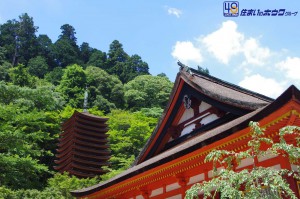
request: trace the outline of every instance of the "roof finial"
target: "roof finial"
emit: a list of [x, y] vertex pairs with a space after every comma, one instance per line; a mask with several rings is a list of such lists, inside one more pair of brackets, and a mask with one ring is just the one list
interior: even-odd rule
[[180, 70], [184, 70], [182, 71], [189, 73], [191, 76], [192, 74], [191, 69], [187, 66], [182, 63], [178, 60], [177, 64], [180, 66]]
[[83, 112], [87, 113], [88, 112], [87, 107], [88, 109], [88, 90], [87, 85], [85, 90], [84, 97], [84, 101], [83, 108]]

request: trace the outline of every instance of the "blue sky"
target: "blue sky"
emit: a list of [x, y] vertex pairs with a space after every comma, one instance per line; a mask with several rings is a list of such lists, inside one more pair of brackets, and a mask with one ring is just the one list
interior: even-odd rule
[[276, 97], [292, 84], [300, 88], [300, 2], [296, 0], [282, 1], [261, 0], [239, 1], [239, 9], [255, 9], [265, 10], [284, 9], [293, 13], [299, 12], [296, 16], [251, 16], [223, 17], [223, 1], [175, 0], [148, 1], [142, 0], [105, 0], [16, 0], [0, 0], [0, 23], [4, 23], [10, 19], [16, 18], [23, 13], [27, 13], [34, 18], [35, 25], [39, 27], [37, 34], [47, 34], [55, 43], [60, 33], [60, 26], [67, 23], [73, 26], [77, 33], [78, 43], [87, 42], [94, 48], [107, 52], [111, 42], [116, 39], [122, 43], [125, 51], [130, 55], [139, 54], [149, 65], [151, 74], [155, 75], [164, 72], [173, 82], [178, 71], [177, 60], [196, 69], [197, 65], [209, 69], [211, 75], [269, 96]]

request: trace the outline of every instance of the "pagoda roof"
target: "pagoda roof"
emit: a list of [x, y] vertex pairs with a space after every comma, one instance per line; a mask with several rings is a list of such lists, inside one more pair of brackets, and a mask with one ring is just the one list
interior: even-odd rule
[[267, 105], [242, 116], [227, 123], [219, 126], [204, 133], [196, 136], [180, 144], [137, 165], [133, 165], [132, 167], [120, 174], [106, 181], [96, 185], [86, 188], [80, 190], [76, 190], [71, 192], [73, 196], [79, 197], [86, 196], [109, 187], [113, 185], [135, 176], [144, 172], [151, 169], [164, 164], [178, 158], [215, 141], [221, 139], [247, 127], [250, 121], [258, 121], [262, 119], [278, 109], [283, 106], [291, 100], [294, 100], [300, 103], [300, 91], [296, 87], [292, 85], [281, 95], [274, 101], [268, 105]]
[[82, 113], [75, 111], [69, 119], [63, 123], [62, 127], [62, 131], [63, 131], [60, 135], [59, 142], [57, 145], [58, 147], [56, 156], [57, 160], [53, 161], [58, 165], [53, 168], [61, 172], [66, 171], [73, 175], [77, 175], [79, 177], [92, 177], [96, 175], [106, 173], [101, 167], [109, 165], [108, 161], [110, 157], [110, 152], [108, 149], [109, 147], [107, 137], [108, 126], [105, 122], [109, 119], [100, 117], [84, 112]]

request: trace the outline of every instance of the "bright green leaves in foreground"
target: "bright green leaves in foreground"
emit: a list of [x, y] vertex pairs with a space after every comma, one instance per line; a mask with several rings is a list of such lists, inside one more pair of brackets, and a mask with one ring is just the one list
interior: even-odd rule
[[[294, 163], [299, 163], [300, 155], [299, 141], [300, 135], [300, 127], [292, 126], [285, 127], [280, 130], [280, 143], [274, 143], [271, 139], [264, 137], [264, 133], [257, 123], [253, 122], [250, 122], [250, 126], [252, 130], [252, 138], [248, 143], [249, 148], [248, 150], [237, 153], [233, 151], [219, 150], [214, 150], [208, 154], [205, 160], [207, 162], [213, 162], [214, 176], [210, 181], [207, 181], [193, 185], [186, 193], [186, 198], [191, 199], [198, 198], [199, 194], [204, 196], [204, 198], [215, 198], [219, 193], [221, 198], [232, 198], [236, 199], [241, 198], [249, 199], [256, 198], [291, 198], [296, 199], [297, 197], [290, 188], [284, 176], [292, 176], [299, 178], [298, 174], [292, 172], [284, 169], [276, 170], [272, 168], [259, 167], [256, 165], [254, 160], [259, 156], [274, 155], [282, 155], [289, 158], [290, 162]], [[253, 168], [250, 170], [245, 169], [239, 172], [232, 171], [233, 165], [238, 165], [245, 158], [253, 158]], [[288, 135], [292, 135], [297, 141], [297, 146], [286, 143], [285, 138]], [[215, 169], [219, 166], [223, 166], [226, 168], [218, 172]], [[264, 150], [261, 149], [262, 144], [267, 144], [268, 148]]]

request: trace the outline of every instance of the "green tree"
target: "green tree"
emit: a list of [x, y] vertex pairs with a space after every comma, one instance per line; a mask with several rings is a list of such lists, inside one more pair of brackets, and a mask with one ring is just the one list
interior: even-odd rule
[[97, 177], [93, 178], [84, 178], [80, 179], [74, 176], [69, 176], [69, 174], [65, 172], [64, 174], [57, 173], [51, 178], [48, 179], [47, 186], [46, 188], [42, 190], [32, 189], [23, 189], [13, 190], [3, 186], [1, 187], [0, 188], [0, 198], [11, 199], [18, 199], [22, 198], [29, 199], [33, 198], [50, 199], [75, 199], [75, 197], [72, 197], [70, 193], [71, 190], [75, 190], [85, 188], [83, 187], [88, 187], [97, 184], [101, 180]]
[[57, 88], [58, 91], [63, 94], [65, 100], [66, 100], [67, 104], [71, 105], [73, 107], [82, 107], [83, 105], [83, 101], [84, 93], [86, 85], [86, 76], [85, 72], [81, 66], [75, 64], [67, 67], [65, 70], [59, 85]]
[[77, 41], [75, 29], [74, 27], [68, 24], [63, 24], [65, 25], [62, 25], [60, 29], [61, 29], [61, 32], [62, 30], [60, 37], [59, 35], [59, 39], [66, 39], [70, 41], [75, 45]]
[[19, 59], [18, 57], [19, 62], [25, 64], [26, 66], [29, 60], [37, 55], [37, 38], [35, 33], [37, 32], [38, 28], [38, 27], [34, 25], [34, 22], [32, 17], [31, 17], [26, 13], [19, 16], [19, 31], [18, 36], [19, 44]]
[[54, 175], [54, 177], [49, 179], [48, 182], [48, 190], [49, 188], [51, 189], [58, 190], [61, 196], [66, 199], [70, 199], [75, 198], [71, 196], [70, 191], [80, 189], [94, 185], [95, 185], [100, 182], [100, 178], [99, 177], [89, 178], [84, 178], [80, 179], [74, 176], [69, 176], [68, 173], [66, 173], [60, 174], [58, 173]]
[[13, 84], [17, 85], [22, 86], [34, 87], [35, 85], [35, 78], [29, 74], [28, 70], [29, 69], [22, 64], [20, 64], [15, 67], [11, 68], [9, 74], [11, 81], [12, 79]]
[[54, 51], [56, 63], [57, 65], [62, 67], [64, 68], [69, 65], [79, 63], [78, 56], [79, 58], [78, 50], [69, 40], [65, 39], [60, 39], [56, 41], [54, 45]]
[[148, 75], [143, 75], [137, 77], [124, 85], [125, 93], [125, 98], [128, 109], [139, 110], [140, 108], [144, 108], [159, 107], [164, 108], [168, 101], [170, 93], [172, 89], [173, 84], [165, 77], [154, 76]]
[[26, 188], [25, 189], [36, 187], [37, 188], [41, 188], [43, 184], [41, 178], [47, 173], [49, 173], [48, 168], [44, 165], [39, 164], [37, 160], [35, 160], [28, 156], [26, 157], [21, 157], [18, 155], [9, 155], [0, 153], [0, 182], [2, 186], [4, 185], [14, 189]]
[[12, 63], [13, 67], [19, 63], [26, 65], [30, 58], [37, 56], [37, 42], [35, 33], [36, 33], [38, 28], [34, 24], [33, 18], [26, 13], [25, 14], [20, 15], [18, 20], [12, 19], [14, 20], [9, 20], [5, 23], [1, 25], [0, 30], [1, 34], [0, 35], [0, 45], [6, 49], [6, 57], [8, 61]]
[[80, 62], [79, 56], [80, 54], [79, 48], [76, 43], [77, 39], [75, 35], [76, 34], [75, 30], [72, 26], [68, 24], [64, 24], [61, 28], [62, 32], [57, 41], [55, 42], [54, 46], [54, 50], [55, 58], [58, 66], [65, 67], [72, 64], [79, 64]]
[[[271, 139], [264, 136], [263, 130], [259, 127], [258, 123], [250, 122], [250, 126], [252, 131], [252, 138], [248, 143], [248, 149], [244, 151], [238, 152], [222, 150], [213, 150], [206, 156], [205, 161], [208, 162], [213, 162], [214, 177], [210, 181], [194, 184], [186, 193], [186, 197], [184, 198], [191, 199], [198, 198], [198, 193], [201, 192], [204, 194], [204, 198], [215, 198], [219, 192], [221, 198], [243, 198], [247, 199], [258, 198], [297, 198], [294, 192], [290, 188], [288, 183], [285, 178], [286, 177], [294, 175], [295, 177], [299, 178], [298, 174], [284, 169], [277, 170], [266, 167], [262, 167], [255, 165], [254, 159], [268, 155], [276, 155], [288, 157], [291, 163], [295, 164], [299, 163], [300, 155], [300, 147], [299, 137], [300, 128], [296, 126], [287, 126], [279, 130], [280, 142], [275, 144]], [[252, 158], [254, 163], [252, 170], [247, 169], [237, 172], [233, 170], [233, 165], [240, 164], [241, 160], [246, 158]], [[297, 145], [289, 144], [285, 141], [285, 136], [292, 134], [297, 141]], [[217, 166], [221, 165], [225, 168], [217, 173]], [[266, 187], [269, 190], [268, 193], [264, 192], [262, 187]], [[263, 150], [262, 145], [269, 146], [267, 149]]]
[[123, 85], [119, 79], [116, 76], [110, 75], [105, 71], [97, 67], [93, 66], [89, 66], [86, 68], [87, 82], [89, 89], [90, 95], [89, 97], [90, 105], [95, 106], [96, 106], [101, 110], [105, 111], [106, 113], [111, 111], [111, 109], [118, 108], [123, 108], [124, 106], [124, 92]]
[[106, 69], [107, 67], [106, 68], [107, 57], [106, 53], [99, 50], [94, 50], [89, 58], [88, 62], [87, 63], [88, 66], [94, 66], [98, 67], [102, 69]]
[[28, 72], [32, 75], [36, 76], [40, 78], [44, 78], [44, 76], [47, 72], [48, 70], [48, 66], [45, 58], [40, 56], [36, 56], [38, 57], [32, 58], [30, 59], [28, 63]]
[[43, 187], [51, 174], [50, 170], [53, 160], [53, 153], [55, 149], [55, 143], [60, 131], [60, 119], [57, 112], [53, 111], [62, 108], [62, 101], [57, 93], [53, 92], [53, 89], [45, 87], [34, 89], [12, 85], [6, 85], [3, 81], [0, 84], [0, 169], [0, 184], [14, 189], [25, 188], [23, 189], [35, 188], [39, 189]]
[[162, 77], [166, 77], [168, 76], [164, 73], [160, 73], [158, 74], [157, 75], [157, 76]]
[[141, 112], [131, 113], [127, 111], [119, 110], [113, 110], [110, 114], [106, 115], [110, 118], [108, 122], [110, 129], [108, 133], [109, 134], [110, 148], [112, 152], [112, 156], [110, 160], [112, 163], [111, 167], [114, 171], [116, 170], [128, 168], [132, 163], [146, 142], [154, 128], [157, 122], [157, 118], [148, 117]]
[[136, 55], [131, 56], [126, 62], [124, 69], [120, 75], [120, 78], [122, 82], [127, 82], [133, 79], [138, 76], [143, 75], [149, 75], [149, 68], [147, 63], [142, 60], [140, 56], [135, 54]]
[[107, 71], [108, 73], [117, 75], [124, 84], [124, 80], [122, 79], [121, 78], [123, 73], [124, 73], [126, 66], [126, 62], [129, 58], [128, 54], [124, 51], [123, 46], [118, 40], [114, 40], [110, 45], [107, 62]]
[[0, 65], [1, 65], [7, 60], [5, 59], [6, 49], [5, 48], [0, 46]]
[[61, 67], [55, 67], [54, 69], [45, 75], [45, 78], [46, 80], [54, 85], [58, 85], [60, 82], [64, 73], [63, 68]]
[[6, 82], [10, 81], [10, 77], [9, 74], [10, 70], [12, 67], [12, 65], [11, 64], [7, 62], [3, 62], [0, 66], [0, 81], [6, 81]]
[[19, 42], [19, 21], [18, 21], [14, 19], [13, 20], [9, 20], [5, 23], [0, 26], [0, 46], [4, 47], [6, 51], [5, 53], [6, 59], [9, 62], [13, 64], [11, 65], [15, 65], [18, 54]]
[[83, 42], [80, 46], [80, 57], [83, 63], [86, 64], [88, 62], [93, 51], [93, 47], [92, 49], [87, 42]]
[[58, 65], [55, 63], [54, 56], [54, 46], [50, 38], [45, 34], [40, 34], [37, 38], [38, 51], [38, 55], [41, 56], [46, 59], [46, 61], [48, 65], [51, 69], [53, 69]]
[[124, 62], [129, 58], [128, 54], [124, 51], [123, 46], [118, 40], [114, 40], [110, 45], [108, 55], [108, 61], [112, 67], [114, 65], [118, 62]]

